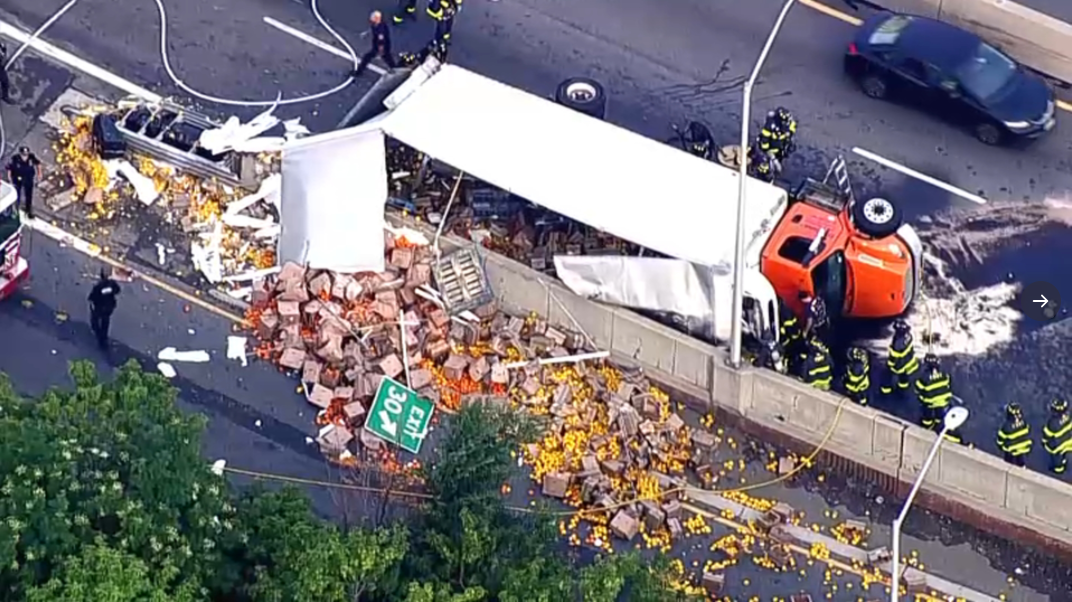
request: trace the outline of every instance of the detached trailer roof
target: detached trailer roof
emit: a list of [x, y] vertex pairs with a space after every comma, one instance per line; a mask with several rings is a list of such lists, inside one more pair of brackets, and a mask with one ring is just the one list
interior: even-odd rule
[[[728, 271], [732, 268], [735, 231], [737, 172], [518, 89], [452, 65], [446, 65], [414, 89], [404, 85], [398, 93], [412, 92], [398, 101], [391, 111], [377, 120], [384, 133], [466, 173], [572, 219], [669, 256]], [[784, 210], [787, 196], [783, 189], [749, 178], [746, 217], [749, 263], [758, 261], [757, 235], [770, 229]]]

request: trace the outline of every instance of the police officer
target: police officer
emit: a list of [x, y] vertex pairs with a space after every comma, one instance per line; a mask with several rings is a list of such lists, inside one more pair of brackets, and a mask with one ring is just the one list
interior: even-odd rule
[[354, 77], [359, 77], [365, 70], [372, 59], [376, 57], [380, 58], [393, 70], [396, 66], [395, 58], [392, 53], [391, 46], [390, 28], [384, 23], [381, 11], [373, 11], [369, 18], [370, 27], [371, 47], [362, 57], [353, 74]]
[[1072, 451], [1072, 417], [1069, 413], [1068, 403], [1061, 399], [1054, 399], [1050, 405], [1050, 416], [1043, 430], [1043, 446], [1050, 458], [1050, 470], [1057, 475], [1065, 472], [1067, 467], [1067, 454]]
[[35, 182], [41, 175], [41, 165], [38, 159], [27, 146], [21, 146], [18, 152], [9, 162], [7, 168], [9, 176], [17, 191], [25, 212], [29, 217], [33, 218], [33, 208], [32, 204]]
[[117, 282], [107, 276], [103, 268], [100, 272], [100, 278], [91, 291], [88, 298], [90, 305], [90, 322], [91, 328], [97, 339], [98, 345], [103, 349], [107, 348], [108, 337], [110, 326], [110, 318], [117, 305], [117, 297], [121, 290]]
[[15, 104], [11, 98], [10, 93], [10, 82], [7, 70], [7, 62], [8, 62], [6, 46], [0, 41], [0, 100], [9, 104]]
[[915, 389], [921, 408], [921, 426], [938, 432], [942, 430], [944, 416], [949, 407], [953, 394], [951, 384], [951, 377], [941, 369], [939, 358], [935, 354], [928, 353], [924, 359], [924, 370], [921, 377], [915, 381]]
[[817, 338], [813, 337], [808, 340], [807, 350], [802, 359], [802, 378], [805, 383], [818, 389], [830, 391], [833, 378], [832, 364], [828, 348]]
[[914, 340], [909, 325], [902, 319], [897, 319], [894, 324], [894, 334], [888, 350], [887, 364], [880, 387], [880, 392], [884, 395], [892, 394], [895, 388], [901, 391], [907, 390], [911, 380], [919, 368], [919, 362], [914, 350]]
[[858, 347], [851, 347], [847, 353], [847, 365], [843, 380], [843, 388], [847, 396], [860, 405], [868, 405], [870, 397], [870, 360], [867, 351]]
[[1019, 404], [1012, 402], [1005, 406], [1006, 416], [1004, 424], [1000, 427], [997, 438], [998, 448], [1002, 451], [1006, 462], [1023, 467], [1026, 463], [1026, 459], [1031, 450], [1033, 441], [1030, 435], [1030, 428], [1024, 418]]
[[450, 42], [453, 23], [455, 17], [457, 13], [461, 8], [462, 0], [429, 0], [429, 4], [426, 13], [436, 21], [435, 40], [445, 43]]

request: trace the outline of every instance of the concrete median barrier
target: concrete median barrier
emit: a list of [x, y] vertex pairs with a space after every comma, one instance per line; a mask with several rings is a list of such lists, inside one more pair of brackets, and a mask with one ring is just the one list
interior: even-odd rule
[[1072, 84], [1072, 25], [1026, 6], [1004, 0], [875, 0], [867, 3], [885, 9], [938, 19], [973, 32], [1000, 47], [1026, 66], [1054, 79]]
[[[601, 349], [610, 350], [617, 360], [638, 363], [655, 380], [741, 422], [753, 430], [808, 451], [822, 444], [824, 458], [839, 458], [857, 474], [881, 480], [902, 496], [915, 479], [936, 434], [897, 418], [869, 408], [857, 406], [839, 396], [815, 390], [794, 379], [763, 370], [729, 368], [724, 350], [695, 340], [627, 310], [599, 304], [576, 296], [559, 282], [510, 259], [484, 251], [488, 280], [501, 307], [520, 316], [537, 311], [558, 327], [583, 331]], [[946, 442], [928, 474], [920, 504], [999, 535], [1042, 545], [1064, 556], [1072, 556], [1072, 485], [1004, 463], [990, 454]], [[451, 236], [439, 241], [445, 251], [472, 244]]]

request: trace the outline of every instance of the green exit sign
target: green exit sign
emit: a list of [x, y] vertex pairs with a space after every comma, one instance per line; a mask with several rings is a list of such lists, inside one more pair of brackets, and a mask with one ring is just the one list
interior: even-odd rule
[[416, 392], [392, 379], [384, 377], [378, 389], [371, 408], [367, 416], [364, 428], [370, 432], [413, 453], [418, 453], [426, 436], [435, 407], [431, 401], [419, 397]]

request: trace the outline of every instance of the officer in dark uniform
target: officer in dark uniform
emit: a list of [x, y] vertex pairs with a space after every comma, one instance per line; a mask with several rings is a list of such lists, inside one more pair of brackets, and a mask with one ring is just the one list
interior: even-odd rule
[[462, 0], [429, 0], [429, 4], [426, 13], [436, 21], [435, 38], [437, 40], [446, 43], [450, 42], [453, 23], [454, 19], [461, 8]]
[[894, 324], [894, 334], [888, 349], [887, 368], [883, 375], [880, 391], [884, 395], [892, 394], [895, 388], [901, 391], [907, 390], [912, 379], [919, 368], [919, 362], [914, 350], [914, 340], [909, 326], [903, 319], [897, 319]]
[[97, 339], [99, 346], [103, 349], [107, 348], [108, 337], [110, 326], [110, 319], [117, 305], [117, 297], [121, 291], [119, 284], [114, 280], [108, 277], [102, 267], [100, 274], [100, 279], [92, 289], [88, 298], [90, 305], [90, 322], [91, 328]]
[[7, 70], [7, 65], [8, 59], [6, 46], [0, 41], [0, 100], [9, 104], [15, 104], [11, 98], [10, 93], [10, 82]]
[[847, 353], [847, 365], [843, 380], [843, 389], [847, 396], [860, 405], [868, 405], [870, 398], [870, 360], [867, 351], [858, 347], [851, 347]]
[[21, 146], [18, 152], [8, 163], [7, 170], [11, 181], [16, 189], [24, 211], [29, 217], [33, 218], [33, 197], [35, 182], [41, 175], [41, 164], [37, 157], [33, 154], [27, 146]]
[[812, 337], [808, 342], [807, 350], [802, 359], [802, 380], [807, 384], [821, 390], [830, 391], [833, 379], [833, 370], [829, 350], [818, 338]]
[[924, 359], [924, 370], [921, 376], [915, 383], [915, 389], [921, 408], [921, 426], [938, 432], [942, 430], [944, 416], [950, 405], [953, 395], [951, 384], [951, 377], [941, 369], [939, 358], [935, 354], [928, 353]]
[[1050, 416], [1043, 430], [1043, 446], [1050, 458], [1050, 470], [1056, 474], [1063, 474], [1067, 468], [1067, 454], [1072, 451], [1072, 417], [1069, 413], [1068, 403], [1061, 399], [1054, 399], [1050, 405]]
[[805, 323], [804, 334], [805, 338], [810, 338], [814, 336], [825, 342], [827, 341], [827, 337], [829, 324], [829, 317], [826, 305], [824, 301], [821, 297], [813, 297], [803, 293], [802, 298], [806, 305], [806, 314], [807, 318]]
[[1005, 406], [1006, 418], [1004, 424], [1000, 427], [997, 438], [998, 448], [1002, 451], [1006, 462], [1023, 467], [1026, 463], [1026, 459], [1031, 450], [1033, 442], [1030, 433], [1030, 427], [1023, 417], [1021, 406], [1013, 401]]
[[756, 354], [756, 358], [755, 362], [758, 367], [769, 369], [782, 374], [787, 374], [788, 368], [785, 349], [782, 343], [773, 339], [773, 337], [766, 337], [760, 344]]
[[352, 76], [357, 77], [361, 76], [371, 60], [377, 57], [381, 58], [391, 70], [397, 67], [391, 48], [390, 28], [384, 23], [381, 11], [373, 11], [369, 18], [370, 27], [371, 47], [362, 57]]

